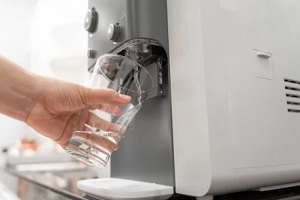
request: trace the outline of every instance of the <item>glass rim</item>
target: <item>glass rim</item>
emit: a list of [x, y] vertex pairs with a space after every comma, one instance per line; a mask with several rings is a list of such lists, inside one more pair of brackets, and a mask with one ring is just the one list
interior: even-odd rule
[[[141, 90], [142, 93], [145, 93], [150, 91], [155, 88], [154, 85], [153, 79], [151, 75], [147, 69], [140, 64], [138, 63], [134, 60], [128, 57], [122, 55], [116, 54], [110, 53], [112, 54], [104, 54], [98, 57], [97, 61], [103, 58], [108, 57], [119, 57], [123, 59], [127, 59], [135, 64], [140, 68], [143, 69], [150, 78], [151, 82], [151, 88], [150, 86], [148, 90]], [[131, 92], [135, 92], [134, 90], [128, 89], [115, 83], [108, 78], [102, 70], [100, 67], [100, 69], [101, 73], [105, 79], [109, 81], [110, 83], [123, 89]], [[95, 71], [95, 68], [94, 69]]]

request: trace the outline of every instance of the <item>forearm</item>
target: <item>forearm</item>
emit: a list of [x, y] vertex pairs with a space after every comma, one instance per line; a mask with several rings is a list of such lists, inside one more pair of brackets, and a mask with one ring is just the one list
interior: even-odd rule
[[4, 114], [13, 118], [23, 121], [25, 121], [32, 108], [34, 105], [39, 94], [38, 80], [37, 76], [33, 75], [28, 71], [22, 68], [16, 64], [0, 56], [0, 113]]

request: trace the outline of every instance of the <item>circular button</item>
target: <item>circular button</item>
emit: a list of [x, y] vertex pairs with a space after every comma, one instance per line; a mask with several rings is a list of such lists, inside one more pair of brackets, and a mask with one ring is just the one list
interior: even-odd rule
[[97, 51], [96, 50], [88, 49], [87, 53], [87, 57], [90, 58], [95, 58], [96, 57]]
[[117, 42], [118, 39], [120, 35], [121, 31], [121, 26], [118, 24], [110, 24], [107, 31], [107, 39], [111, 40], [115, 42]]
[[90, 8], [86, 14], [85, 20], [84, 23], [84, 27], [88, 32], [92, 33], [96, 30], [97, 20], [97, 13], [95, 9], [96, 8], [91, 8], [91, 10]]

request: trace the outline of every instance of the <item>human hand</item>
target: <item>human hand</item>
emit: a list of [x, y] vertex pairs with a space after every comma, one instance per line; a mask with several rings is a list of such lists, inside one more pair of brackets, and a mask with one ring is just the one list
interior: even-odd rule
[[[27, 116], [25, 122], [33, 128], [45, 136], [55, 141], [64, 148], [67, 146], [79, 120], [80, 113], [91, 113], [87, 110], [97, 108], [113, 115], [117, 115], [121, 114], [121, 110], [119, 106], [126, 105], [131, 101], [129, 96], [119, 94], [113, 90], [103, 89], [94, 89], [88, 88], [72, 83], [41, 77], [37, 77], [40, 90], [38, 97], [35, 98], [35, 102]], [[107, 131], [117, 132], [119, 130], [119, 126], [111, 123], [99, 118], [97, 118], [100, 129]], [[114, 143], [107, 140], [103, 140], [103, 145], [112, 150], [115, 150], [119, 147]], [[86, 116], [93, 120], [93, 116]]]

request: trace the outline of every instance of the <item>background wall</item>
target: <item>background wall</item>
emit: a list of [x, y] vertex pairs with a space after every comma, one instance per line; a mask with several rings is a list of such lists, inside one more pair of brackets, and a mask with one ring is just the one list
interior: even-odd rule
[[[0, 28], [0, 54], [12, 60], [22, 66], [42, 75], [54, 77], [78, 83], [85, 84], [88, 77], [86, 60], [87, 40], [87, 36], [83, 27], [83, 23], [87, 5], [87, 1], [81, 0], [75, 3], [71, 0], [0, 0], [0, 24], [2, 28]], [[24, 135], [30, 135], [33, 131], [24, 124], [0, 114], [1, 137], [0, 144], [0, 148], [9, 145], [17, 140]]]
[[84, 83], [88, 75], [87, 70], [87, 60], [86, 56], [87, 48], [87, 34], [83, 26], [86, 11], [87, 11], [87, 0], [81, 0], [74, 2], [74, 0], [40, 0], [37, 1], [31, 27], [30, 58], [30, 66], [31, 70], [44, 75], [51, 76], [79, 83]]
[[[83, 27], [83, 23], [87, 6], [87, 0], [81, 0], [77, 1], [69, 0], [0, 0], [0, 54], [12, 60], [23, 67], [42, 75], [54, 77], [82, 84], [85, 84], [88, 77], [86, 57], [87, 43], [87, 36]], [[49, 141], [38, 134], [23, 123], [0, 114], [0, 150], [17, 142], [23, 137], [35, 137], [42, 141]], [[16, 188], [17, 183], [9, 179], [6, 174], [0, 173], [1, 181], [7, 184], [11, 188]], [[5, 157], [0, 151], [0, 167], [3, 167], [5, 163]]]
[[[33, 15], [34, 8], [37, 0], [0, 0], [0, 54], [12, 60], [22, 66], [28, 68], [30, 59], [30, 26]], [[9, 145], [14, 142], [23, 134], [28, 130], [26, 126], [22, 123], [7, 117], [0, 114], [1, 137], [0, 142], [0, 149], [4, 146]]]

